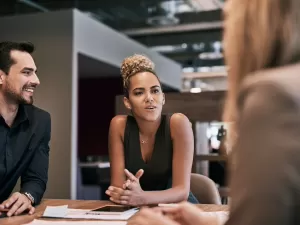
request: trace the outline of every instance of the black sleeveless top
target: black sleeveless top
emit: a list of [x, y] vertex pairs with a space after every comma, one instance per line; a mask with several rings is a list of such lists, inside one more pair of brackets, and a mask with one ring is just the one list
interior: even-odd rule
[[[124, 145], [125, 167], [127, 169], [134, 174], [140, 169], [144, 169], [144, 173], [140, 180], [141, 188], [145, 191], [151, 191], [164, 190], [168, 189], [172, 187], [172, 170], [173, 150], [173, 146], [171, 137], [170, 126], [170, 121], [171, 115], [162, 115], [160, 125], [155, 135], [155, 140], [154, 147], [151, 158], [147, 163], [143, 160], [141, 150], [139, 134], [139, 129], [136, 121], [133, 116], [127, 116], [127, 119], [124, 136]], [[188, 199], [189, 202], [194, 203], [198, 203], [197, 199], [193, 195], [190, 191]]]
[[156, 133], [154, 147], [151, 158], [147, 163], [143, 160], [141, 151], [139, 135], [139, 129], [135, 118], [131, 116], [127, 116], [126, 129], [125, 127], [124, 140], [125, 166], [126, 170], [127, 168], [131, 173], [135, 174], [139, 169], [143, 169], [144, 173], [140, 180], [140, 184], [142, 189], [146, 191], [163, 190], [167, 189], [168, 185], [172, 176], [172, 167], [173, 149], [170, 131], [170, 115], [162, 115], [160, 125]]

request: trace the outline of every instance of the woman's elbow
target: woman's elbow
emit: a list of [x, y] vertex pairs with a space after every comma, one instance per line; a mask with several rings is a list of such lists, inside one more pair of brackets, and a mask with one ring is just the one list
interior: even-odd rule
[[188, 200], [190, 190], [189, 189], [185, 189], [184, 192], [184, 201]]
[[189, 189], [188, 189], [184, 187], [180, 187], [179, 192], [179, 197], [180, 195], [179, 201], [186, 201], [188, 199], [189, 193]]

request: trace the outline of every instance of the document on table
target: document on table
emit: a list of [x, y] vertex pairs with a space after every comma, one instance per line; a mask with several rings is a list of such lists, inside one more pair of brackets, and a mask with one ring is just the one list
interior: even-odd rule
[[119, 220], [117, 221], [127, 220], [137, 212], [137, 209], [136, 211], [132, 211], [129, 213], [124, 213], [117, 215], [112, 215], [104, 214], [94, 213], [89, 210], [72, 209], [68, 209], [67, 215], [63, 218], [78, 219], [89, 219], [104, 220], [108, 220], [106, 221], [113, 220]]
[[91, 210], [75, 209], [71, 209], [66, 205], [62, 205], [64, 206], [47, 206], [42, 217], [53, 218], [77, 219], [87, 219], [96, 220], [117, 221], [125, 221], [135, 214], [138, 210], [130, 210], [130, 211], [126, 213], [114, 214], [116, 215], [103, 214], [96, 212], [91, 212]]
[[68, 205], [63, 205], [61, 206], [47, 206], [43, 214], [44, 217], [59, 217], [61, 218], [66, 216], [68, 212]]
[[23, 225], [125, 225], [128, 223], [125, 221], [50, 221], [38, 219], [36, 219], [31, 222]]

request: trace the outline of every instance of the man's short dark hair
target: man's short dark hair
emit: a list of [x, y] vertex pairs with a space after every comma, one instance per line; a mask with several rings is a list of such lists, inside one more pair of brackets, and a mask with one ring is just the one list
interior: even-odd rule
[[34, 46], [32, 43], [28, 42], [14, 42], [7, 41], [3, 42], [0, 42], [0, 71], [1, 69], [4, 73], [8, 74], [10, 69], [12, 65], [16, 63], [11, 57], [11, 51], [15, 50], [30, 53], [28, 54], [32, 54], [34, 51]]

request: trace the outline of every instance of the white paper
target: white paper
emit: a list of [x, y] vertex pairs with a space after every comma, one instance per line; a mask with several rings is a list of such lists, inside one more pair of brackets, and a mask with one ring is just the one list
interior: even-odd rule
[[59, 218], [74, 219], [84, 219], [103, 220], [110, 221], [115, 220], [113, 221], [119, 220], [117, 221], [127, 220], [139, 210], [130, 210], [129, 212], [117, 214], [118, 215], [107, 215], [96, 213], [91, 212], [91, 210], [75, 209], [69, 209], [67, 205], [63, 205], [65, 206], [47, 206], [45, 211], [43, 215], [43, 217]]
[[47, 206], [43, 214], [44, 217], [59, 217], [57, 218], [65, 217], [67, 215], [68, 209], [68, 205], [64, 205], [60, 206]]
[[52, 221], [36, 219], [31, 222], [24, 225], [125, 225], [128, 223], [125, 221]]
[[67, 214], [64, 218], [77, 219], [88, 219], [105, 220], [109, 221], [114, 220], [127, 220], [137, 212], [138, 211], [133, 211], [133, 210], [128, 213], [124, 213], [117, 215], [106, 215], [96, 214], [98, 213], [93, 214], [92, 215], [91, 210], [70, 209], [68, 209], [68, 213]]

